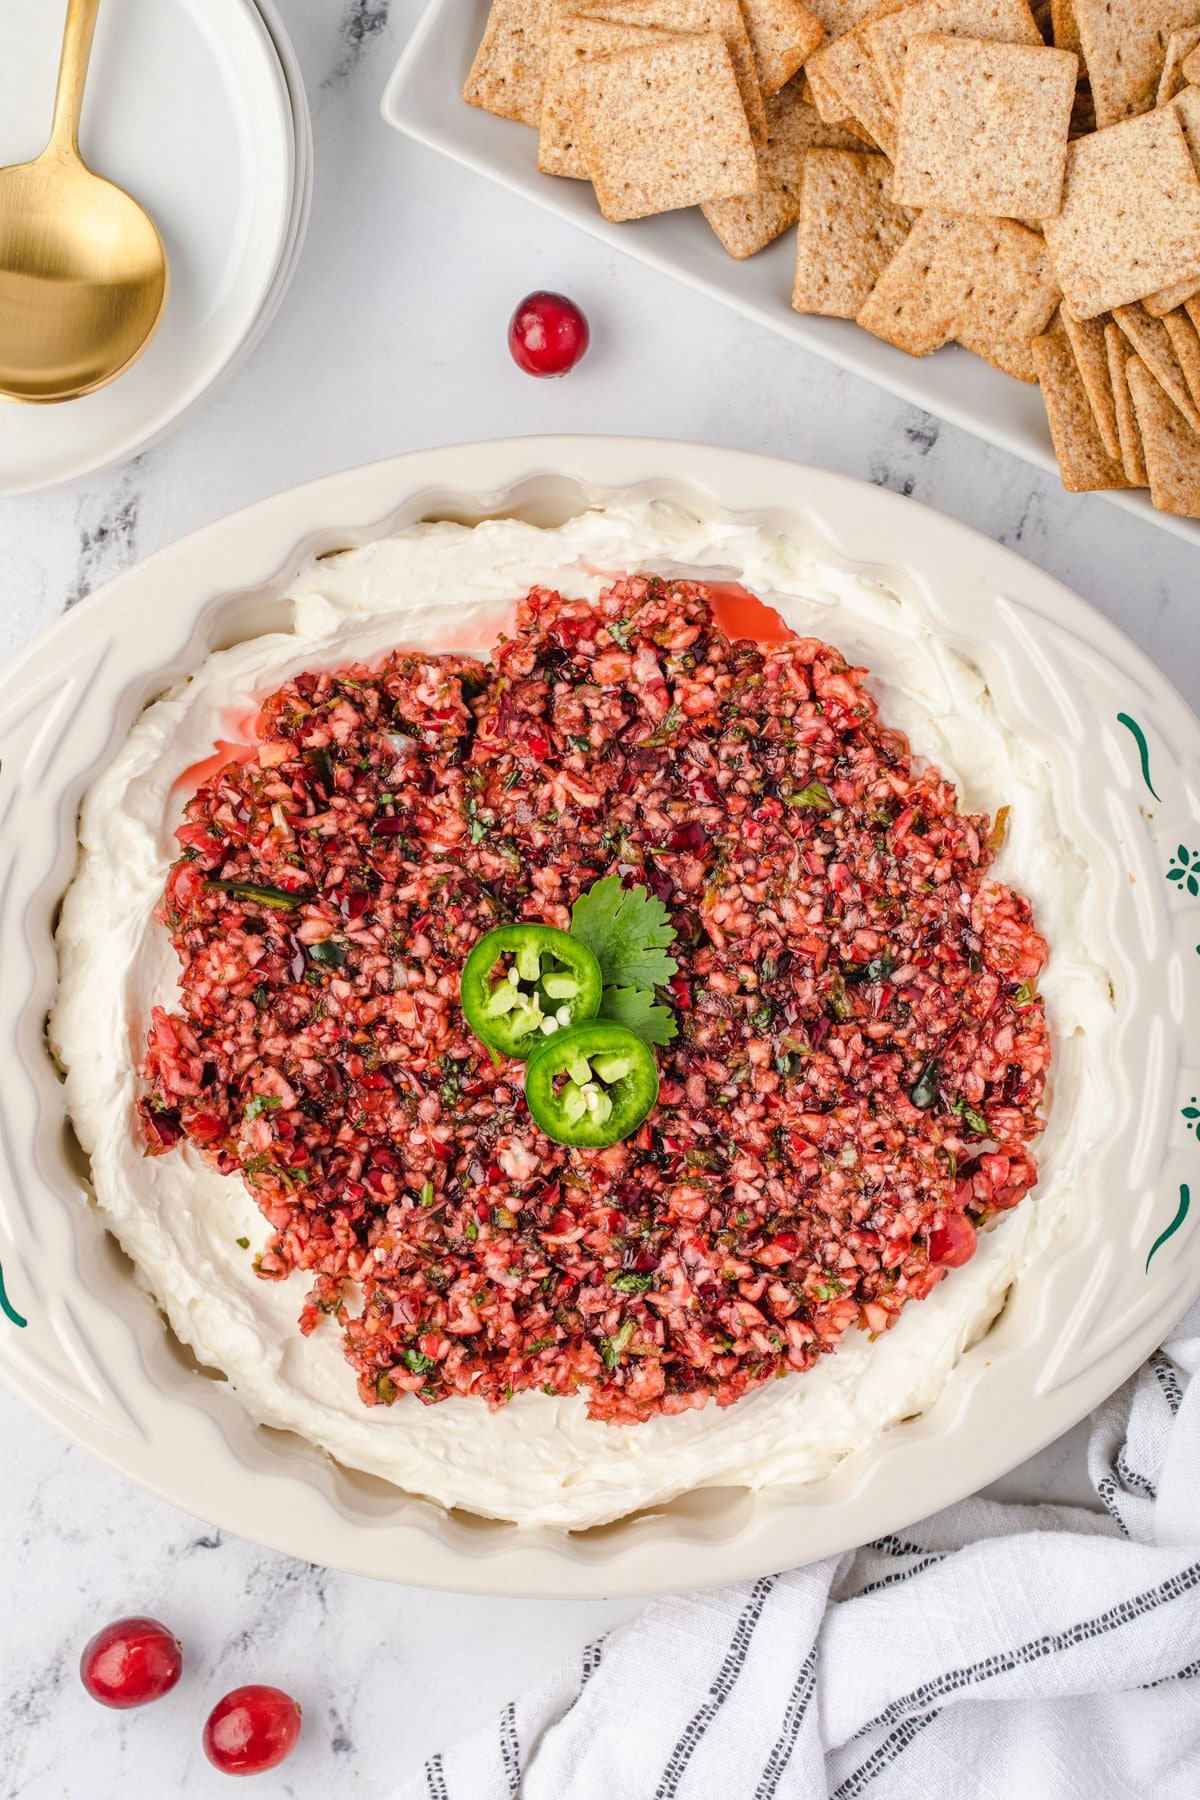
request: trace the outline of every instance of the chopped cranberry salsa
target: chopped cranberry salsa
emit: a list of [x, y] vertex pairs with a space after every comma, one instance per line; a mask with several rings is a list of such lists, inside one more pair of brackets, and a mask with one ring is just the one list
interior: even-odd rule
[[[640, 576], [615, 583], [594, 606], [535, 589], [488, 666], [459, 655], [395, 653], [379, 667], [297, 676], [264, 704], [255, 754], [207, 779], [188, 806], [161, 913], [182, 964], [182, 1012], [154, 1011], [141, 1112], [148, 1149], [159, 1155], [186, 1137], [221, 1172], [242, 1174], [272, 1230], [255, 1268], [270, 1280], [304, 1269], [312, 1282], [300, 1329], [334, 1320], [366, 1403], [472, 1394], [497, 1407], [522, 1390], [585, 1394], [592, 1417], [623, 1424], [736, 1398], [774, 1377], [808, 1369], [853, 1326], [878, 1334], [974, 1250], [977, 1229], [1029, 1191], [1050, 1047], [1036, 981], [1046, 954], [1025, 899], [987, 876], [997, 838], [988, 818], [959, 813], [953, 788], [880, 719], [859, 670], [817, 639], [761, 646], [721, 635], [702, 585]], [[660, 1102], [634, 1137], [603, 1150], [568, 1148], [541, 1135], [526, 1112], [519, 1063], [493, 1064], [459, 1009], [459, 972], [481, 933], [515, 919], [569, 928], [571, 901], [607, 873], [647, 887], [670, 908], [679, 970], [668, 991], [680, 1034], [659, 1052]]]

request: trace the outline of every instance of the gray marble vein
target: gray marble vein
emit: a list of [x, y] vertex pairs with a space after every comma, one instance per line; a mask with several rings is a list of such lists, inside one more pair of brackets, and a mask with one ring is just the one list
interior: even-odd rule
[[[7, 661], [66, 608], [140, 557], [223, 514], [302, 480], [407, 449], [476, 437], [557, 432], [626, 433], [707, 440], [842, 470], [936, 507], [1017, 550], [1093, 601], [1169, 671], [1193, 704], [1200, 703], [1200, 551], [1093, 498], [1066, 496], [1055, 481], [777, 339], [387, 130], [377, 106], [394, 58], [421, 9], [416, 0], [281, 0], [313, 101], [318, 173], [311, 229], [299, 276], [270, 334], [228, 386], [181, 429], [128, 467], [0, 506], [0, 660]], [[307, 1724], [295, 1759], [253, 1788], [257, 1797], [383, 1795], [440, 1743], [468, 1729], [563, 1655], [635, 1610], [632, 1605], [502, 1602], [408, 1591], [296, 1563], [214, 1530], [134, 1489], [53, 1435], [18, 1399], [0, 1394], [5, 1473], [0, 1495], [0, 1800], [209, 1800], [230, 1790], [202, 1758], [199, 1732], [208, 1707], [226, 1688], [248, 1680], [274, 1680], [302, 1698]], [[138, 1609], [161, 1615], [184, 1637], [189, 1663], [179, 1690], [141, 1715], [109, 1714], [86, 1699], [74, 1672], [81, 1644], [108, 1617]], [[516, 300], [540, 285], [568, 289], [589, 311], [594, 349], [568, 381], [536, 383], [517, 373], [505, 353], [505, 324]], [[1008, 1491], [1027, 1499], [1080, 1492], [1077, 1433], [1009, 1480]]]

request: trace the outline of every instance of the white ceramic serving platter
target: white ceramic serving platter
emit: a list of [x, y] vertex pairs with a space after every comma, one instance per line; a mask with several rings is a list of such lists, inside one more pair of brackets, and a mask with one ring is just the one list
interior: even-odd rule
[[[726, 304], [743, 315], [931, 413], [1059, 476], [1038, 387], [1011, 379], [955, 345], [915, 360], [845, 320], [798, 315], [790, 306], [794, 272], [794, 233], [789, 231], [771, 247], [745, 262], [730, 259], [696, 208], [615, 226], [602, 218], [589, 183], [543, 176], [536, 168], [536, 132], [463, 103], [461, 90], [483, 32], [491, 0], [429, 0], [383, 96], [383, 116], [394, 128], [484, 174], [616, 248]], [[1105, 498], [1176, 534], [1200, 544], [1200, 523], [1155, 511], [1145, 493], [1113, 491]]]
[[[142, 1485], [214, 1524], [313, 1562], [394, 1580], [475, 1591], [601, 1596], [724, 1582], [817, 1558], [902, 1527], [996, 1478], [1073, 1424], [1147, 1356], [1200, 1289], [1200, 1208], [1188, 1206], [1200, 1173], [1193, 1098], [1200, 1089], [1200, 725], [1165, 679], [1102, 615], [1014, 554], [907, 499], [833, 474], [751, 455], [647, 439], [524, 439], [413, 454], [311, 483], [209, 526], [123, 575], [66, 615], [0, 678], [0, 836], [6, 848], [0, 920], [0, 1378], [66, 1434]], [[1027, 734], [1069, 802], [1074, 836], [1089, 865], [1113, 980], [1116, 1023], [1091, 1061], [1109, 1137], [1090, 1190], [926, 1414], [894, 1428], [820, 1482], [786, 1492], [712, 1488], [586, 1534], [528, 1531], [452, 1512], [341, 1467], [299, 1438], [254, 1426], [225, 1382], [204, 1377], [168, 1331], [90, 1204], [86, 1162], [72, 1140], [44, 1030], [56, 980], [53, 923], [75, 861], [79, 798], [144, 707], [211, 652], [282, 624], [288, 586], [309, 555], [355, 544], [423, 518], [515, 516], [556, 524], [592, 503], [649, 497], [786, 530], [818, 552], [878, 576], [918, 604], [936, 631], [980, 668], [1007, 724]]]
[[[116, 382], [90, 396], [58, 406], [30, 407], [0, 402], [0, 497], [35, 491], [126, 460], [169, 431], [229, 371], [281, 298], [280, 277], [294, 267], [310, 177], [297, 161], [297, 104], [266, 18], [250, 0], [106, 0], [98, 23], [80, 133], [84, 157], [145, 204], [161, 230], [169, 257], [171, 283], [164, 321], [142, 358]], [[48, 133], [65, 6], [57, 0], [10, 0], [0, 11], [0, 165], [38, 153]]]

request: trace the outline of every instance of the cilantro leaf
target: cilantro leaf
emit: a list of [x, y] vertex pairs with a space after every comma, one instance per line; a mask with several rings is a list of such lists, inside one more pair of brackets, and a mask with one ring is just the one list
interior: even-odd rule
[[604, 992], [598, 1016], [616, 1022], [628, 1028], [649, 1045], [664, 1045], [676, 1038], [678, 1028], [669, 1007], [656, 1003], [653, 990], [624, 987], [609, 987]]
[[672, 943], [676, 935], [665, 906], [642, 886], [624, 889], [617, 874], [600, 880], [576, 900], [572, 909], [572, 933], [592, 950], [600, 964], [605, 986], [652, 989], [667, 982], [677, 971], [676, 959], [664, 954], [664, 947]]

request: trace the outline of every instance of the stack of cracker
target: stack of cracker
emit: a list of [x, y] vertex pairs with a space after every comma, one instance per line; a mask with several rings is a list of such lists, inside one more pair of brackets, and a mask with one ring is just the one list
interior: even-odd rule
[[632, 0], [496, 0], [464, 93], [471, 103], [536, 127], [542, 172], [592, 182], [603, 216], [618, 222], [696, 205], [732, 257], [750, 257], [795, 225], [797, 250], [792, 302], [797, 311], [846, 318], [916, 357], [953, 341], [1041, 390], [1064, 484], [1071, 490], [1147, 486], [1155, 507], [1200, 516], [1200, 0], [1018, 0]]

